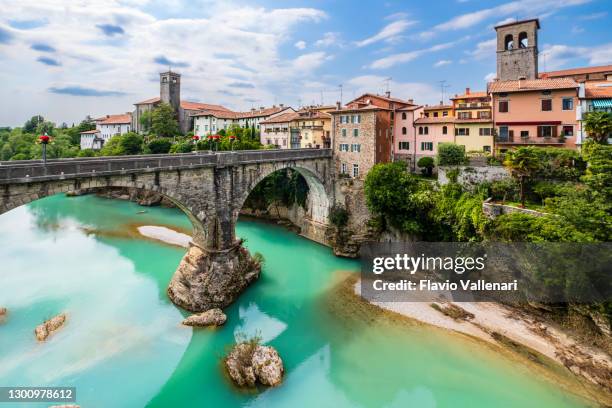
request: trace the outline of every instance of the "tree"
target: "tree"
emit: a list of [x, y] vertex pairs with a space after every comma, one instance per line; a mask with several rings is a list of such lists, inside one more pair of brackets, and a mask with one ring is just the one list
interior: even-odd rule
[[612, 113], [606, 112], [590, 112], [585, 115], [584, 126], [589, 138], [600, 144], [607, 144], [608, 139], [612, 134]]
[[429, 177], [431, 177], [434, 166], [434, 159], [431, 157], [429, 157], [425, 156], [427, 157], [422, 157], [418, 160], [417, 165], [421, 170], [423, 174]]
[[465, 147], [454, 143], [440, 143], [438, 146], [438, 166], [445, 166], [460, 165], [465, 164], [467, 160], [465, 152]]
[[40, 115], [36, 115], [24, 123], [23, 130], [24, 133], [34, 133], [40, 123], [44, 122], [44, 118]]
[[152, 112], [150, 111], [146, 111], [141, 114], [139, 121], [141, 128], [144, 132], [148, 132], [151, 130], [152, 122]]
[[123, 135], [117, 135], [113, 137], [105, 144], [101, 150], [101, 155], [107, 156], [133, 155], [142, 153], [143, 137], [133, 132], [130, 132]]
[[164, 103], [160, 103], [153, 111], [151, 115], [151, 129], [157, 136], [166, 137], [175, 137], [179, 132], [179, 128], [178, 123], [175, 117], [175, 113], [171, 105]]
[[508, 168], [514, 178], [518, 181], [520, 189], [519, 193], [521, 202], [521, 207], [525, 208], [525, 185], [528, 179], [532, 178], [535, 173], [540, 167], [540, 157], [535, 147], [530, 146], [528, 147], [521, 147], [507, 153], [503, 164]]
[[173, 144], [169, 141], [171, 140], [163, 139], [155, 139], [150, 142], [147, 146], [148, 150], [151, 154], [165, 154], [169, 152]]

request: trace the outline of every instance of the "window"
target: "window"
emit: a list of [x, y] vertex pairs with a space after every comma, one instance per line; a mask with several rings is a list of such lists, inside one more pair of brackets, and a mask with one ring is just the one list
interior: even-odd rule
[[552, 111], [552, 100], [550, 99], [542, 99], [541, 102], [541, 110], [544, 111]]
[[538, 137], [542, 137], [549, 138], [553, 136], [553, 127], [551, 126], [538, 126]]
[[461, 119], [471, 119], [471, 112], [459, 112], [458, 114], [458, 118]]
[[520, 33], [519, 34], [518, 40], [519, 44], [519, 48], [527, 48], [528, 46], [528, 37], [526, 32], [522, 32]]
[[443, 117], [449, 116], [448, 115], [448, 111], [444, 111], [443, 113]]
[[424, 128], [424, 134], [427, 135], [428, 133], [428, 128], [426, 125]]
[[341, 143], [339, 146], [340, 153], [341, 152], [348, 152], [349, 150], [349, 144]]
[[422, 135], [423, 133], [423, 128], [421, 125], [418, 130], [419, 135]]
[[354, 130], [353, 128], [353, 135], [354, 137], [358, 137], [359, 135], [359, 129], [355, 128]]
[[429, 117], [429, 113], [427, 111], [424, 115], [425, 117]]
[[348, 173], [347, 169], [347, 165], [346, 163], [342, 163], [341, 166], [341, 172], [342, 174], [346, 174]]
[[433, 117], [438, 117], [438, 112], [434, 112], [433, 115]]
[[520, 137], [523, 139], [528, 139], [529, 137], [529, 131], [522, 130], [520, 133]]
[[508, 101], [499, 101], [498, 110], [501, 113], [507, 113], [509, 110], [509, 105]]
[[433, 142], [421, 142], [421, 150], [424, 151], [433, 151]]
[[405, 112], [402, 112], [402, 120], [406, 120], [407, 118], [407, 116]]
[[347, 135], [347, 130], [348, 129], [345, 128], [341, 129], [341, 133], [342, 137], [346, 137]]
[[563, 126], [562, 131], [563, 131], [562, 135], [566, 137], [570, 137], [574, 136], [574, 133], [573, 126], [569, 125], [565, 126]]
[[505, 46], [504, 45], [505, 50], [512, 50], [514, 47], [513, 37], [512, 34], [509, 34], [505, 36], [505, 38], [504, 42]]
[[410, 146], [409, 142], [399, 142], [399, 150], [409, 150]]
[[286, 146], [287, 144], [287, 140], [285, 139], [283, 139], [283, 146]]
[[455, 130], [455, 134], [459, 136], [469, 136], [469, 128], [456, 128]]
[[482, 136], [491, 136], [491, 128], [479, 128], [479, 135]]
[[442, 134], [446, 135], [448, 133], [448, 129], [447, 126], [443, 126], [442, 129]]
[[489, 153], [491, 152], [491, 146], [486, 145], [484, 146], [483, 147], [483, 151]]
[[402, 127], [402, 135], [406, 135], [407, 133], [407, 129], [406, 127]]
[[351, 144], [351, 152], [360, 152], [360, 144]]
[[486, 111], [479, 111], [478, 114], [478, 118], [483, 119], [490, 119], [491, 117], [491, 116], [490, 112]]
[[353, 164], [353, 177], [357, 178], [358, 176], [359, 178], [359, 165], [357, 164]]
[[562, 110], [573, 110], [573, 104], [574, 106], [573, 99], [574, 98], [563, 98], [562, 101]]

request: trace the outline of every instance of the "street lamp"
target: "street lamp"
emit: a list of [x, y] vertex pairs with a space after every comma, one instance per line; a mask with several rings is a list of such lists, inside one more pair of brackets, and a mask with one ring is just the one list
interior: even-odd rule
[[192, 138], [194, 146], [197, 145], [197, 144], [200, 139], [201, 138], [197, 135], [194, 135]]
[[234, 135], [230, 135], [229, 138], [231, 149], [231, 151], [233, 151], [234, 145], [235, 139], [236, 141], [236, 136]]
[[45, 131], [45, 134], [40, 136], [39, 137], [39, 141], [42, 145], [42, 154], [43, 162], [46, 166], [47, 158], [46, 149], [48, 142], [49, 144], [50, 138]]

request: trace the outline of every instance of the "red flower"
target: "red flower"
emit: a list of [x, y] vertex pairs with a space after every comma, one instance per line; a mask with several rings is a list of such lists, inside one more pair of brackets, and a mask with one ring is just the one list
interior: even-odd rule
[[46, 135], [41, 135], [39, 138], [40, 143], [45, 144], [49, 143], [50, 139], [50, 137], [49, 136], [45, 134]]
[[197, 135], [195, 135], [191, 138], [194, 140], [196, 140], [196, 141], [200, 139], [201, 138]]
[[232, 135], [230, 136], [229, 137], [230, 140], [235, 140], [236, 138], [236, 136]]
[[216, 134], [212, 136], [212, 139], [217, 140], [221, 139], [220, 138], [220, 135]]

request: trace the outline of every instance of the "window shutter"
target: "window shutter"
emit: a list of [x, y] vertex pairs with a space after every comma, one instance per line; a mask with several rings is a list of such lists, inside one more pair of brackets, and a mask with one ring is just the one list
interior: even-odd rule
[[512, 141], [513, 141], [514, 133], [514, 131], [513, 130], [509, 130], [509, 140]]
[[542, 137], [542, 128], [543, 127], [539, 126], [537, 128], [537, 137]]
[[455, 134], [457, 137], [458, 133], [458, 128], [455, 128]]
[[554, 138], [558, 137], [558, 127], [556, 126], [552, 126], [552, 137]]
[[468, 128], [466, 128], [466, 134], [468, 137], [470, 133], [470, 129]]

